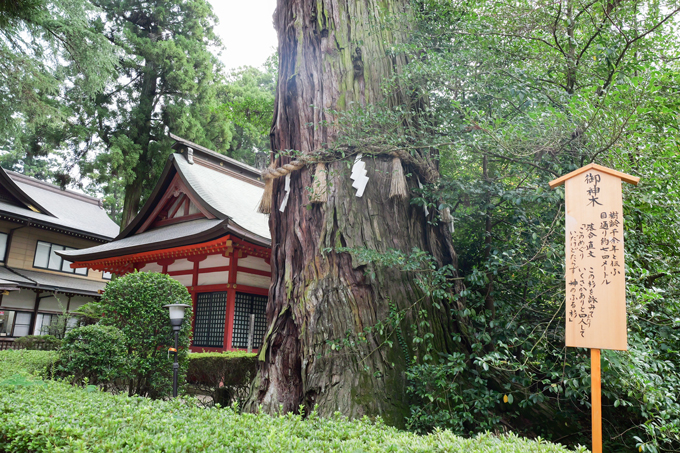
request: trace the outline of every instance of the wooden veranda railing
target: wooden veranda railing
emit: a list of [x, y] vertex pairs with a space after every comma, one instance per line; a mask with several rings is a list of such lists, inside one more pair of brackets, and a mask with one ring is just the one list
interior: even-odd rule
[[[24, 345], [16, 341], [12, 338], [4, 338], [0, 337], [0, 351], [5, 350], [13, 350], [24, 349]], [[33, 341], [31, 348], [40, 350], [53, 348], [53, 344], [47, 344], [42, 341]]]
[[4, 338], [0, 338], [0, 351], [4, 350], [13, 349], [19, 349], [19, 345], [14, 342], [14, 339]]

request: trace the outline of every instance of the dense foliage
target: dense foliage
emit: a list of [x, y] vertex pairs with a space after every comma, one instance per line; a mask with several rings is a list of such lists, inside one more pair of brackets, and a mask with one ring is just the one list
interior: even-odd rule
[[50, 175], [49, 165], [59, 159], [53, 154], [60, 140], [60, 130], [70, 127], [75, 120], [70, 109], [62, 102], [65, 97], [86, 100], [101, 92], [112, 76], [117, 58], [114, 46], [91, 19], [97, 15], [97, 9], [87, 0], [54, 1], [46, 0], [3, 0], [0, 5], [0, 150], [10, 152], [3, 158], [3, 166], [14, 160], [14, 156], [22, 156], [22, 168], [27, 174], [44, 178]]
[[233, 129], [233, 136], [228, 153], [232, 157], [249, 164], [262, 168], [268, 164], [269, 145], [269, 135], [274, 108], [275, 84], [277, 72], [274, 57], [270, 57], [263, 70], [251, 67], [243, 67], [230, 72], [227, 77], [219, 98], [221, 104], [220, 108], [231, 122]]
[[[409, 67], [390, 82], [413, 92], [413, 103], [390, 110], [380, 106], [356, 110], [345, 117], [344, 144], [410, 150], [438, 150], [441, 181], [414, 193], [411, 202], [437, 212], [449, 207], [454, 217], [451, 227], [458, 256], [457, 271], [467, 287], [461, 294], [454, 290], [455, 278], [452, 267], [442, 267], [419, 251], [376, 257], [365, 251], [364, 262], [401, 267], [419, 280], [426, 295], [436, 304], [447, 303], [456, 318], [455, 350], [437, 350], [428, 335], [406, 345], [416, 357], [408, 373], [413, 401], [410, 427], [421, 432], [444, 426], [462, 434], [504, 426], [526, 434], [537, 434], [569, 444], [588, 443], [590, 432], [590, 383], [588, 350], [564, 348], [564, 191], [549, 189], [548, 181], [593, 161], [641, 177], [639, 187], [624, 187], [629, 352], [603, 352], [603, 401], [605, 450], [677, 451], [680, 447], [680, 324], [677, 263], [680, 256], [677, 135], [678, 85], [678, 8], [676, 2], [581, 2], [566, 0], [549, 3], [467, 0], [447, 2], [425, 0], [414, 2], [419, 25], [410, 44], [391, 50], [410, 59]], [[384, 321], [393, 330], [385, 344], [398, 344], [404, 313]], [[425, 311], [415, 310], [426, 325]], [[364, 333], [352, 333], [358, 342]]]
[[350, 421], [338, 415], [325, 420], [313, 414], [306, 417], [290, 414], [273, 417], [262, 414], [239, 414], [232, 409], [200, 408], [191, 400], [152, 401], [148, 399], [99, 392], [90, 387], [89, 391], [50, 380], [41, 386], [27, 379], [14, 379], [0, 383], [0, 411], [2, 418], [0, 425], [0, 450], [10, 453], [55, 450], [66, 452], [140, 451], [145, 452], [169, 451], [250, 452], [318, 452], [342, 451], [383, 452], [441, 452], [462, 451], [473, 453], [567, 453], [565, 448], [542, 441], [530, 441], [513, 435], [499, 436], [485, 434], [469, 439], [459, 438], [447, 430], [421, 436], [385, 426], [380, 420], [374, 421], [366, 419]]
[[80, 327], [95, 324], [103, 317], [103, 308], [98, 302], [94, 301], [93, 302], [89, 302], [83, 305], [77, 309], [69, 313], [69, 315], [76, 317], [78, 326]]
[[247, 395], [249, 387], [257, 371], [257, 354], [240, 351], [229, 351], [221, 353], [192, 353], [188, 354], [189, 362], [187, 376], [187, 380], [191, 387], [203, 394], [212, 397], [210, 403], [225, 406], [237, 403], [239, 408]]
[[[134, 272], [113, 280], [108, 284], [100, 303], [105, 314], [99, 324], [106, 326], [113, 326], [121, 331], [125, 342], [126, 366], [128, 371], [125, 382], [129, 393], [154, 398], [161, 398], [171, 393], [172, 387], [172, 371], [168, 348], [174, 346], [174, 336], [169, 322], [168, 311], [163, 305], [174, 303], [183, 303], [191, 306], [191, 298], [186, 288], [182, 284], [165, 274], [145, 272]], [[179, 381], [184, 383], [187, 367], [187, 353], [190, 342], [191, 322], [184, 322], [180, 331], [178, 359], [180, 365], [179, 374]], [[192, 311], [188, 307], [185, 317], [191, 319]]]
[[127, 365], [127, 342], [122, 332], [116, 327], [95, 324], [76, 328], [68, 332], [59, 351], [59, 361], [54, 371], [66, 376], [75, 384], [107, 385], [126, 377], [129, 372]]
[[114, 195], [119, 184], [124, 188], [124, 197], [120, 222], [126, 226], [137, 212], [143, 197], [155, 183], [165, 163], [172, 140], [166, 136], [168, 130], [202, 144], [221, 149], [230, 139], [228, 125], [216, 110], [215, 97], [216, 58], [208, 48], [219, 43], [212, 30], [216, 19], [208, 2], [204, 0], [177, 1], [91, 0], [101, 10], [106, 20], [100, 20], [102, 33], [115, 44], [121, 56], [119, 71], [115, 80], [106, 91], [88, 103], [73, 98], [72, 109], [80, 120], [79, 129], [68, 132], [72, 151], [69, 161], [71, 166], [80, 165], [82, 173], [106, 186], [107, 194]]
[[[216, 409], [203, 409], [199, 403], [191, 398], [160, 401], [101, 392], [91, 385], [84, 389], [59, 382], [37, 380], [35, 374], [42, 374], [57, 358], [56, 353], [48, 351], [1, 351], [0, 359], [0, 450], [8, 452], [45, 451], [57, 448], [63, 452], [93, 451], [264, 451], [268, 452], [349, 451], [377, 452], [390, 451], [427, 452], [462, 451], [474, 453], [567, 453], [566, 449], [540, 440], [530, 441], [512, 435], [496, 437], [487, 433], [471, 439], [460, 438], [445, 430], [423, 437], [387, 427], [380, 420], [372, 421], [366, 419], [350, 421], [338, 415], [330, 419], [321, 419], [313, 414], [307, 417], [290, 414], [273, 417], [262, 414], [237, 414], [236, 408]], [[234, 353], [232, 357], [247, 357], [247, 353]], [[196, 354], [198, 358], [215, 356], [211, 354]]]
[[53, 364], [58, 360], [58, 353], [55, 351], [49, 351], [27, 350], [23, 349], [21, 350], [10, 350], [0, 351], [0, 381], [8, 378], [15, 374], [20, 373], [44, 377], [50, 376]]

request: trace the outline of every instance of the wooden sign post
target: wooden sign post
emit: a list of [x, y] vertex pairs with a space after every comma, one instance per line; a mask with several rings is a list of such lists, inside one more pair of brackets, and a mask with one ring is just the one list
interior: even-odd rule
[[602, 453], [600, 349], [627, 350], [627, 339], [622, 199], [621, 180], [636, 185], [640, 179], [596, 164], [590, 164], [548, 183], [552, 189], [565, 183], [566, 219], [565, 223], [566, 287], [566, 346], [591, 348], [591, 360], [592, 453]]

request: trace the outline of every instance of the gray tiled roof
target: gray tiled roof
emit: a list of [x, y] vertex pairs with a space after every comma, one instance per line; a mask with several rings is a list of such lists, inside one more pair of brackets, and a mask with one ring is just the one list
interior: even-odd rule
[[[185, 237], [199, 234], [218, 227], [226, 221], [218, 219], [201, 219], [192, 221], [174, 224], [158, 228], [100, 245], [85, 249], [64, 251], [58, 252], [58, 254], [72, 261], [95, 259], [97, 258], [83, 258], [92, 255], [102, 254], [115, 251], [117, 255], [124, 255], [128, 251], [134, 249], [134, 252], [139, 252], [141, 247], [145, 247], [149, 250], [152, 250], [164, 247], [166, 243]], [[226, 230], [223, 230], [222, 234], [226, 234]]]
[[19, 288], [17, 285], [17, 283], [6, 280], [0, 279], [0, 290], [3, 291], [10, 291], [19, 290]]
[[182, 154], [172, 154], [177, 167], [188, 183], [203, 201], [238, 225], [268, 240], [271, 238], [268, 223], [268, 216], [256, 211], [264, 190], [261, 186], [231, 176], [221, 172], [196, 163], [190, 165]]
[[41, 288], [52, 289], [64, 292], [73, 292], [87, 294], [96, 294], [106, 286], [106, 282], [97, 281], [65, 275], [58, 275], [37, 271], [33, 271], [21, 269], [14, 269], [15, 271], [36, 282], [36, 287]]
[[0, 213], [4, 212], [12, 216], [17, 216], [34, 220], [40, 223], [83, 233], [104, 239], [112, 239], [119, 233], [119, 227], [108, 216], [96, 198], [91, 197], [68, 190], [62, 190], [56, 186], [27, 177], [7, 170], [7, 175], [14, 181], [20, 190], [40, 205], [45, 206], [53, 216], [33, 211], [27, 208], [0, 201]]
[[[260, 180], [261, 171], [243, 164], [235, 165], [225, 157], [187, 141], [174, 136], [183, 143], [197, 148], [193, 154], [193, 163], [187, 160], [190, 153], [185, 148], [169, 156], [166, 166], [153, 192], [138, 215], [112, 242], [81, 250], [61, 251], [56, 253], [73, 262], [89, 261], [183, 245], [195, 244], [231, 234], [262, 246], [269, 246], [271, 242], [267, 215], [256, 212], [264, 190], [263, 184]], [[179, 175], [197, 201], [213, 218], [182, 222], [138, 232], [161, 201], [175, 175]]]
[[27, 284], [29, 285], [34, 283], [33, 281], [26, 278], [14, 272], [9, 268], [4, 267], [0, 267], [0, 279], [14, 282], [22, 284]]
[[27, 288], [38, 288], [52, 291], [67, 292], [89, 295], [96, 295], [101, 290], [105, 289], [106, 283], [73, 276], [63, 275], [57, 275], [45, 272], [20, 269], [16, 268], [8, 268], [0, 267], [0, 282], [6, 282]]

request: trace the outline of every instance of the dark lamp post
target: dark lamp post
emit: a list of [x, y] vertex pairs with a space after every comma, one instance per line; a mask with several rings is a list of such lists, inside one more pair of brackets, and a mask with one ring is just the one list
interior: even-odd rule
[[186, 308], [191, 307], [186, 304], [169, 304], [162, 307], [168, 308], [170, 321], [174, 334], [174, 348], [170, 348], [169, 351], [174, 353], [173, 373], [173, 397], [178, 397], [178, 372], [179, 368], [178, 359], [178, 338], [180, 329], [183, 322]]

